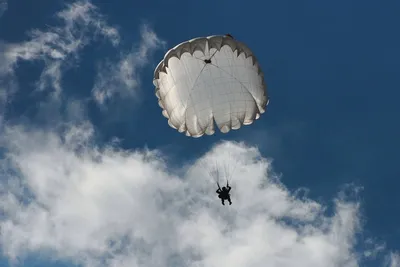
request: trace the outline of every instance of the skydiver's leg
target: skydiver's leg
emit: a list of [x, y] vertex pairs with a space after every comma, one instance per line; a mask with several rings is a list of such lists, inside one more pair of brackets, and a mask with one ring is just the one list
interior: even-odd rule
[[229, 205], [232, 205], [232, 202], [230, 197], [227, 198], [227, 199], [229, 203]]
[[222, 205], [226, 205], [224, 203], [224, 199], [222, 197], [221, 199]]

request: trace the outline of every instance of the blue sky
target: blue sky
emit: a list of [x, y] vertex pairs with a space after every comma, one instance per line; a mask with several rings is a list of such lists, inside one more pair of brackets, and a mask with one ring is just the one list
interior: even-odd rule
[[[399, 196], [398, 191], [400, 132], [398, 99], [400, 80], [400, 38], [398, 34], [400, 3], [396, 1], [205, 1], [199, 2], [179, 1], [120, 1], [116, 4], [102, 1], [42, 1], [38, 3], [0, 0], [0, 144], [2, 148], [1, 229], [2, 266], [135, 266], [221, 266], [221, 259], [231, 266], [334, 266], [400, 266]], [[220, 133], [196, 139], [187, 137], [168, 126], [157, 103], [152, 82], [154, 69], [168, 49], [183, 41], [196, 37], [229, 33], [249, 46], [255, 54], [264, 72], [271, 100], [266, 113], [255, 123], [224, 135]], [[216, 159], [241, 168], [234, 176], [236, 199], [230, 208], [221, 208], [205, 171], [194, 167], [201, 159]], [[302, 226], [280, 225], [285, 218], [310, 227], [312, 233], [304, 235]], [[237, 238], [245, 233], [249, 252], [243, 252]], [[157, 228], [172, 234], [158, 239], [151, 235]], [[273, 247], [279, 239], [290, 240], [278, 249]], [[307, 192], [305, 199], [294, 192], [299, 188]], [[258, 240], [254, 229], [262, 230], [264, 239]], [[225, 246], [218, 252], [211, 246], [214, 242]], [[299, 242], [291, 240], [292, 232], [297, 233]], [[246, 217], [255, 221], [241, 224]], [[233, 224], [229, 231], [220, 226]], [[159, 197], [170, 206], [157, 202]], [[175, 250], [167, 248], [179, 243]]]

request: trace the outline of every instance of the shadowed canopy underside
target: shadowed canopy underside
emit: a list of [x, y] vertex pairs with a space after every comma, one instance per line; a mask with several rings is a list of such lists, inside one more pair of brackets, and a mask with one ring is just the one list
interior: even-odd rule
[[181, 43], [167, 52], [164, 58], [158, 65], [155, 70], [153, 82], [156, 88], [156, 95], [163, 114], [168, 120], [169, 125], [188, 136], [199, 137], [205, 134], [210, 135], [215, 134], [214, 122], [223, 134], [233, 129], [238, 129], [243, 125], [249, 125], [265, 111], [268, 99], [263, 73], [254, 55], [248, 47], [229, 36], [211, 36], [207, 37], [197, 38]]

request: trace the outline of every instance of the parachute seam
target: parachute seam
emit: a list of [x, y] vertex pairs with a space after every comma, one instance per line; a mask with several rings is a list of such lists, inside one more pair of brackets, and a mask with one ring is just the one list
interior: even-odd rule
[[[185, 120], [186, 132], [190, 134], [192, 137], [192, 135], [188, 130], [186, 120], [187, 122], [187, 108], [189, 99], [193, 99], [191, 95], [193, 91], [200, 76], [204, 70], [207, 65], [212, 63], [206, 63], [201, 70], [194, 83], [193, 84], [191, 89], [190, 90], [188, 98], [186, 100], [184, 114], [185, 112]], [[199, 127], [201, 129], [202, 135], [205, 133], [205, 128], [201, 127], [201, 126], [198, 121], [197, 114], [196, 117], [196, 123]], [[218, 49], [216, 49], [216, 51], [211, 55], [209, 59], [211, 59], [218, 51]], [[207, 50], [211, 51], [210, 48]], [[204, 60], [201, 61], [204, 62]], [[195, 109], [194, 106], [193, 109]], [[185, 67], [186, 69], [186, 66]]]
[[[230, 73], [219, 67], [211, 63], [209, 63], [213, 66], [221, 70], [233, 78], [241, 84], [249, 93], [253, 100], [256, 105], [255, 105], [257, 108], [259, 114], [260, 112], [258, 105], [258, 104], [255, 98], [248, 88], [239, 80], [234, 76], [230, 74]], [[245, 101], [245, 106], [247, 109], [247, 105]], [[241, 123], [239, 124], [243, 125], [243, 123]]]
[[187, 122], [186, 124], [187, 118], [187, 108], [189, 99], [192, 99], [191, 94], [192, 93], [199, 78], [205, 68], [207, 64], [205, 64], [201, 70], [194, 83], [193, 84], [191, 89], [190, 90], [189, 95], [186, 100], [184, 112], [185, 114], [185, 120], [186, 132], [190, 134], [192, 137], [192, 134], [188, 131], [187, 126]]

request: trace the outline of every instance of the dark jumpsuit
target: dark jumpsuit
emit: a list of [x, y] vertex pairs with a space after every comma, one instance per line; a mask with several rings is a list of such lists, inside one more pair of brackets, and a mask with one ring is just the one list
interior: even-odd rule
[[230, 193], [231, 187], [229, 186], [226, 187], [228, 188], [224, 187], [222, 189], [218, 188], [219, 189], [215, 192], [217, 193], [219, 198], [221, 199], [222, 205], [226, 205], [224, 203], [225, 200], [229, 200], [228, 201], [231, 206], [232, 202], [231, 201], [229, 191]]

